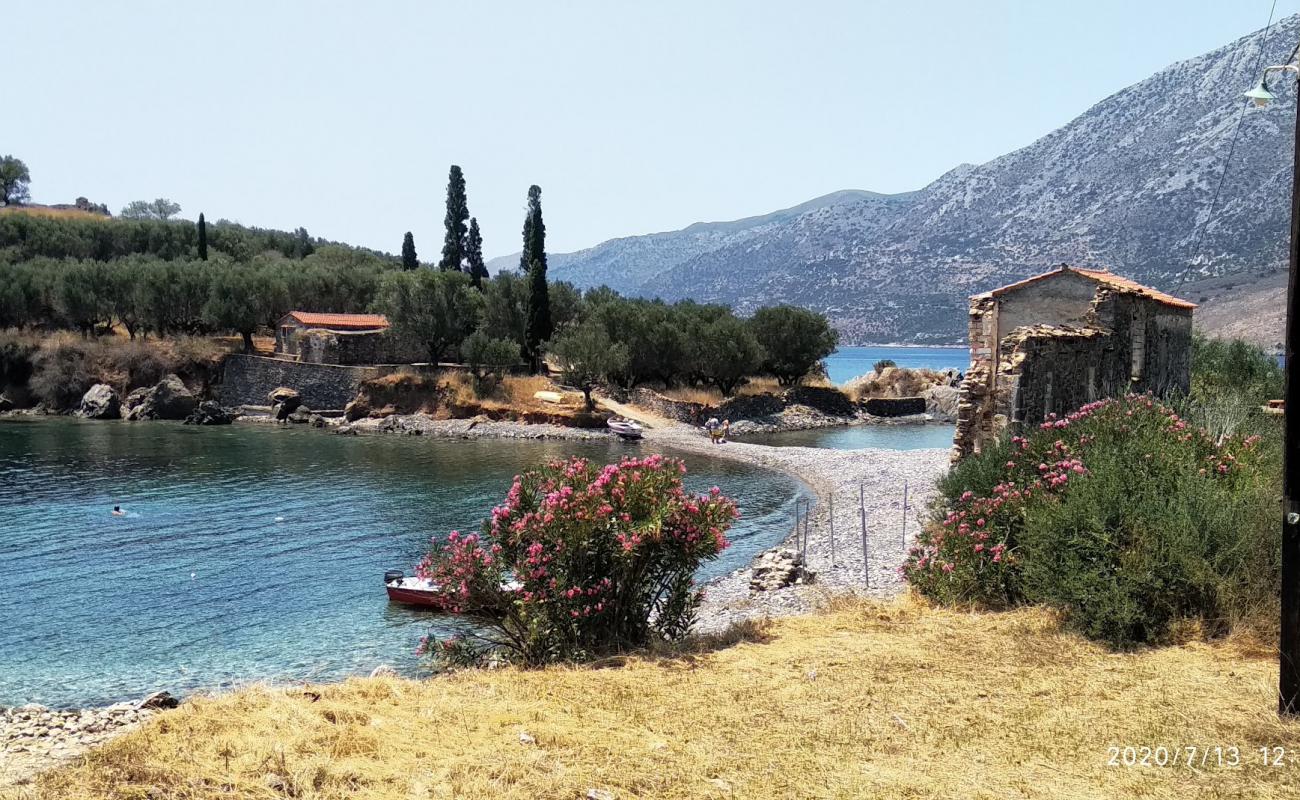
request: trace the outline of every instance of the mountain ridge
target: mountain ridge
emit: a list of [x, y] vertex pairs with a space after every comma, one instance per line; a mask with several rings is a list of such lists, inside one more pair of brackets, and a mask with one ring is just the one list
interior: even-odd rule
[[847, 189], [767, 215], [720, 223], [697, 223], [678, 231], [614, 239], [577, 252], [550, 256], [551, 276], [586, 288], [604, 283], [629, 294], [725, 303], [744, 313], [767, 303], [790, 302], [826, 313], [848, 342], [949, 343], [964, 338], [967, 296], [1063, 263], [1106, 267], [1165, 290], [1184, 282], [1240, 273], [1274, 271], [1286, 263], [1294, 91], [1287, 85], [1268, 109], [1243, 108], [1242, 92], [1257, 82], [1259, 64], [1280, 62], [1300, 35], [1300, 14], [1193, 58], [1177, 62], [1098, 101], [1068, 123], [1029, 144], [982, 164], [956, 166], [920, 189], [894, 196]]

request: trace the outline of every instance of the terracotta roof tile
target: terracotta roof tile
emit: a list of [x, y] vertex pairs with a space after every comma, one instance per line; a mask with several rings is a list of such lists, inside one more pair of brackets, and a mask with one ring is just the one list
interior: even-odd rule
[[1042, 273], [1020, 281], [1003, 286], [981, 294], [974, 297], [998, 297], [1063, 272], [1068, 271], [1123, 291], [1135, 293], [1169, 306], [1184, 309], [1193, 309], [1197, 307], [1195, 303], [1181, 299], [1110, 272], [1106, 270], [1086, 269], [1062, 265], [1061, 268]]
[[370, 314], [320, 313], [315, 312], [293, 311], [286, 315], [307, 326], [331, 329], [350, 329], [363, 330], [388, 328], [390, 323], [384, 315]]

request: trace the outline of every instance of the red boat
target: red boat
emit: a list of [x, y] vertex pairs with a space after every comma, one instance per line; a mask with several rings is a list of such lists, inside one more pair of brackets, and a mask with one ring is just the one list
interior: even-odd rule
[[[384, 583], [389, 600], [397, 603], [428, 608], [440, 608], [445, 605], [440, 598], [437, 585], [428, 580], [413, 576], [405, 576], [401, 570], [389, 570], [384, 573]], [[519, 591], [522, 587], [521, 583], [512, 580], [501, 585], [501, 590], [505, 592]]]
[[390, 602], [394, 602], [408, 605], [437, 608], [442, 605], [437, 592], [437, 586], [430, 581], [413, 576], [405, 576], [401, 570], [389, 570], [384, 575], [384, 583]]

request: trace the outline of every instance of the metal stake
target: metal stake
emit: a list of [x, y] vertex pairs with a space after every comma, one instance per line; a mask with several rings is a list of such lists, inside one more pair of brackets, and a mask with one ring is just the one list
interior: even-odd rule
[[904, 551], [906, 551], [906, 531], [908, 504], [908, 498], [909, 488], [908, 483], [905, 479], [903, 499], [902, 520], [902, 546]]
[[834, 495], [833, 491], [829, 497], [829, 506], [828, 510], [829, 516], [829, 537], [831, 566], [835, 567], [834, 512]]
[[868, 550], [868, 539], [865, 518], [864, 487], [860, 481], [859, 488], [861, 538], [864, 566], [864, 580], [866, 589], [870, 589], [869, 563]]

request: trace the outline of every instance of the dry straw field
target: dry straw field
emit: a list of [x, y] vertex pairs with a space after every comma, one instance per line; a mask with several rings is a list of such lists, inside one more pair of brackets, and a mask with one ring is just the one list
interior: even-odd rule
[[[771, 622], [756, 639], [697, 654], [636, 658], [595, 668], [477, 671], [429, 680], [357, 679], [339, 685], [252, 689], [210, 699], [196, 699], [92, 754], [81, 764], [47, 774], [21, 795], [60, 798], [584, 798], [709, 798], [1292, 798], [1300, 793], [1300, 724], [1281, 724], [1273, 712], [1275, 667], [1265, 654], [1238, 640], [1117, 654], [1060, 630], [1052, 614], [1039, 610], [979, 615], [932, 609], [908, 602], [885, 605], [854, 602], [814, 615]], [[1109, 747], [1237, 747], [1216, 757], [1174, 766], [1112, 766]], [[1283, 766], [1266, 766], [1259, 747], [1286, 747]]]

